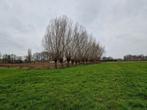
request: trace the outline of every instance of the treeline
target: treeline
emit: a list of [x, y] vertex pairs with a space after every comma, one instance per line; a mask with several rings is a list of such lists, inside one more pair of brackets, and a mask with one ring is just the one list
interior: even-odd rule
[[3, 56], [0, 52], [0, 63], [3, 64], [13, 64], [28, 63], [43, 62], [45, 62], [49, 61], [49, 56], [48, 52], [42, 51], [44, 52], [37, 52], [33, 54], [32, 55], [31, 49], [28, 49], [28, 52], [26, 56], [18, 56], [14, 54], [3, 54]]
[[0, 54], [0, 63], [5, 63], [3, 64], [12, 63], [22, 63], [23, 62], [22, 57], [18, 56], [17, 56], [14, 54], [3, 54], [5, 55]]
[[99, 61], [104, 52], [104, 48], [96, 41], [91, 34], [89, 34], [85, 28], [77, 23], [74, 24], [69, 18], [65, 16], [60, 16], [62, 17], [58, 17], [50, 21], [50, 22], [47, 28], [46, 33], [43, 39], [43, 44], [45, 51], [47, 51], [49, 54], [51, 58], [55, 63], [55, 67], [57, 68], [57, 64], [58, 62], [63, 66], [65, 60], [68, 67], [71, 62], [72, 66], [73, 64], [84, 63], [94, 63], [97, 61]]
[[147, 56], [143, 55], [126, 55], [125, 57], [124, 55], [124, 60], [127, 61], [147, 61]]
[[14, 54], [3, 54], [3, 56], [0, 52], [0, 63], [7, 64], [14, 64], [27, 63], [31, 63], [33, 61], [33, 57], [31, 51], [31, 49], [28, 49], [28, 55], [26, 56], [18, 56]]
[[62, 17], [58, 17], [50, 21], [45, 34], [42, 40], [43, 48], [44, 46], [44, 51], [32, 54], [31, 49], [28, 49], [28, 51], [27, 56], [21, 57], [23, 56], [17, 56], [13, 54], [9, 54], [1, 55], [0, 58], [0, 62], [3, 63], [23, 63], [42, 62], [53, 62], [55, 63], [55, 67], [56, 69], [58, 64], [60, 64], [62, 67], [66, 65], [67, 66], [81, 64], [94, 63], [99, 62], [104, 52], [104, 47], [101, 46], [99, 42], [97, 42], [95, 38], [90, 34], [87, 31], [83, 26], [78, 24], [79, 23], [73, 23], [69, 18], [65, 16], [60, 16]]

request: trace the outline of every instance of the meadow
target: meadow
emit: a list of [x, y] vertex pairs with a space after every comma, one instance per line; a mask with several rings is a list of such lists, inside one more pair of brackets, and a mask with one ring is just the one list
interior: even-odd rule
[[80, 65], [80, 66], [61, 69], [30, 69], [8, 68], [0, 68], [0, 110], [147, 110], [147, 62], [118, 62], [114, 63], [104, 63], [89, 65]]

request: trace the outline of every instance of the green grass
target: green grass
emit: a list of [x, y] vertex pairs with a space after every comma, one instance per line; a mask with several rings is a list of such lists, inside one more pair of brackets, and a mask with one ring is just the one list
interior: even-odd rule
[[147, 110], [147, 62], [129, 62], [127, 63], [105, 63], [93, 65], [86, 65], [63, 69], [53, 70], [30, 70], [10, 68], [0, 68], [0, 110]]

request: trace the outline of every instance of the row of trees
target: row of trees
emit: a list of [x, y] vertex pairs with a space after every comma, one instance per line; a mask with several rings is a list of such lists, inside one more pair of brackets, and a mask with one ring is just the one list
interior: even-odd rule
[[17, 56], [14, 54], [3, 54], [5, 55], [0, 54], [0, 63], [6, 63], [4, 64], [9, 63], [22, 63], [23, 61], [22, 62], [22, 58], [23, 57]]
[[14, 54], [3, 54], [3, 56], [0, 52], [0, 63], [6, 63], [4, 64], [11, 63], [31, 63], [32, 59], [32, 56], [31, 49], [28, 49], [28, 55], [23, 57], [22, 56], [18, 56]]
[[104, 48], [89, 34], [85, 28], [77, 23], [74, 24], [69, 18], [65, 16], [60, 16], [62, 17], [58, 17], [50, 21], [49, 26], [48, 24], [47, 30], [44, 36], [42, 41], [45, 51], [38, 53], [36, 53], [32, 55], [32, 53], [30, 49], [28, 49], [28, 54], [24, 59], [13, 54], [7, 55], [9, 54], [1, 55], [0, 56], [0, 61], [4, 63], [18, 63], [25, 62], [30, 63], [33, 61], [54, 61], [55, 63], [55, 68], [57, 68], [57, 64], [58, 62], [63, 66], [64, 63], [66, 63], [68, 67], [70, 63], [71, 64], [74, 65], [72, 64], [90, 63], [94, 63], [97, 61], [99, 61], [102, 56], [104, 52]]
[[47, 30], [43, 39], [43, 44], [44, 48], [49, 54], [52, 59], [55, 63], [55, 67], [57, 68], [57, 62], [61, 63], [62, 66], [64, 61], [68, 62], [67, 63], [67, 65], [68, 67], [71, 62], [71, 64], [84, 63], [93, 63], [99, 60], [101, 60], [100, 59], [104, 52], [104, 48], [89, 34], [88, 33], [84, 27], [78, 24], [79, 23], [73, 24], [73, 23], [69, 18], [65, 16], [60, 16], [62, 17], [58, 17], [55, 19], [51, 20], [47, 28]]
[[40, 62], [46, 62], [50, 60], [53, 60], [48, 56], [51, 56], [47, 53], [49, 52], [44, 51], [40, 52], [37, 52], [33, 54], [32, 53], [31, 49], [28, 49], [27, 54], [26, 56], [18, 56], [14, 54], [3, 54], [3, 56], [0, 52], [0, 63], [5, 63], [3, 64], [12, 63], [25, 63]]
[[49, 57], [50, 56], [48, 52], [44, 51], [42, 52], [38, 52], [34, 53], [32, 57], [33, 61], [39, 62], [43, 62], [51, 60]]

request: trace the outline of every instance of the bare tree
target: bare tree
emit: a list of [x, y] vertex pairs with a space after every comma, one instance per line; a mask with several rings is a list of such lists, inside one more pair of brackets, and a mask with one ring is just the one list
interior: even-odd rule
[[0, 63], [2, 63], [2, 54], [0, 52]]
[[31, 63], [32, 59], [32, 54], [31, 49], [28, 49], [28, 54], [27, 59], [28, 63]]
[[63, 66], [64, 59], [66, 59], [67, 65], [68, 67], [70, 62], [70, 60], [72, 64], [85, 63], [89, 62], [87, 61], [93, 62], [97, 61], [102, 55], [104, 51], [104, 50], [96, 41], [92, 36], [88, 34], [85, 28], [77, 23], [75, 24], [73, 24], [71, 20], [67, 17], [66, 16], [62, 16], [50, 21], [52, 22], [48, 25], [46, 33], [43, 39], [43, 45], [45, 49], [49, 54], [55, 63], [55, 68], [57, 68], [57, 62], [58, 62]]
[[80, 33], [79, 28], [80, 27], [78, 23], [74, 26], [73, 30], [73, 34], [72, 45], [71, 44], [72, 48], [72, 57], [71, 60], [73, 65], [73, 63], [77, 64], [78, 62], [80, 52], [79, 49], [79, 38], [80, 34], [79, 31]]
[[64, 51], [65, 47], [64, 44], [65, 36], [67, 25], [67, 19], [64, 15], [63, 17], [60, 17], [53, 20], [51, 22], [48, 26], [47, 31], [44, 37], [43, 41], [43, 45], [46, 51], [50, 52], [55, 63], [55, 68], [57, 68], [57, 61], [59, 60], [60, 63], [63, 64]]
[[65, 40], [64, 47], [65, 51], [64, 49], [65, 52], [64, 53], [67, 63], [67, 66], [69, 66], [70, 60], [71, 62], [72, 50], [72, 39], [73, 41], [72, 36], [73, 38], [72, 34], [73, 30], [72, 29], [72, 23], [69, 19], [68, 22], [68, 23], [66, 31], [65, 39], [64, 42]]
[[39, 61], [41, 60], [41, 56], [40, 53], [36, 52], [38, 53], [34, 53], [32, 57], [33, 57], [33, 60], [38, 62]]

